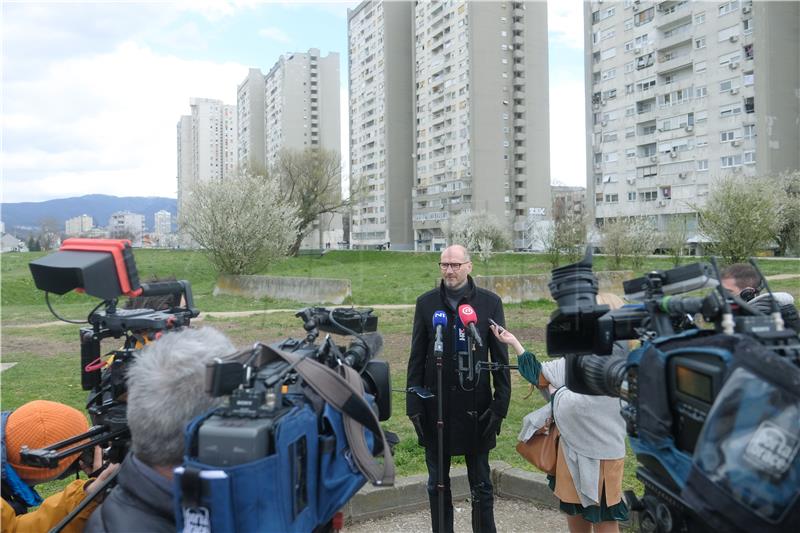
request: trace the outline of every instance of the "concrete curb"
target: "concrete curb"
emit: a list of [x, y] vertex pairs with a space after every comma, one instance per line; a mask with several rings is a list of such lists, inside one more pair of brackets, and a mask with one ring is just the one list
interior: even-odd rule
[[[397, 513], [406, 513], [423, 509], [428, 510], [427, 474], [420, 474], [396, 479], [394, 487], [376, 488], [370, 485], [363, 487], [348, 503], [343, 510], [347, 522], [353, 522], [374, 519]], [[490, 461], [495, 495], [525, 500], [546, 507], [558, 509], [558, 501], [549, 489], [545, 475], [514, 468], [502, 461]], [[469, 498], [470, 491], [465, 467], [452, 468], [450, 474], [453, 501]]]

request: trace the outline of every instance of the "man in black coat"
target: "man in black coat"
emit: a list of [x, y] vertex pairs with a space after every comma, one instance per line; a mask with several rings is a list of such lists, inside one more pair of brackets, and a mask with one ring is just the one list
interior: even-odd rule
[[[474, 361], [491, 361], [508, 365], [507, 347], [490, 334], [489, 319], [505, 326], [502, 302], [496, 294], [476, 286], [469, 274], [472, 268], [468, 251], [462, 246], [455, 245], [443, 250], [439, 264], [442, 277], [439, 287], [417, 298], [407, 376], [407, 387], [423, 386], [438, 395], [436, 360], [434, 356], [435, 331], [433, 325], [433, 312], [444, 311], [447, 316], [447, 326], [443, 332], [443, 358], [442, 383], [444, 463], [445, 506], [445, 527], [448, 532], [453, 530], [453, 513], [449, 474], [451, 455], [465, 455], [472, 500], [472, 531], [487, 533], [496, 531], [493, 514], [493, 491], [488, 457], [489, 451], [495, 447], [502, 420], [507, 414], [510, 398], [510, 377], [508, 369], [476, 373], [474, 384], [457, 371], [459, 353], [466, 352], [469, 335], [459, 320], [458, 307], [463, 304], [470, 304], [478, 317], [477, 328], [484, 347], [474, 349]], [[436, 487], [438, 475], [437, 432], [437, 398], [424, 400], [415, 394], [407, 394], [407, 412], [418, 435], [419, 444], [425, 448], [429, 476], [428, 487], [433, 532], [438, 532], [438, 496]]]

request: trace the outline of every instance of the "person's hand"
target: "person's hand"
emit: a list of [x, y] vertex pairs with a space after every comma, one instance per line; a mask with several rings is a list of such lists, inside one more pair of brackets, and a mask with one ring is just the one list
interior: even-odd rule
[[98, 490], [108, 478], [114, 475], [120, 468], [120, 463], [111, 463], [95, 478], [90, 480], [84, 487], [84, 491], [88, 494], [92, 494]]
[[514, 348], [518, 355], [524, 353], [524, 349], [518, 340], [511, 332], [499, 325], [490, 325], [490, 329], [497, 339], [502, 342], [509, 345]]
[[424, 442], [424, 431], [422, 418], [421, 414], [417, 413], [409, 417], [410, 420], [414, 428], [420, 442]]
[[478, 421], [480, 425], [484, 425], [484, 429], [482, 433], [482, 440], [485, 441], [489, 439], [493, 433], [499, 436], [502, 421], [502, 417], [498, 416], [490, 407], [479, 417]]

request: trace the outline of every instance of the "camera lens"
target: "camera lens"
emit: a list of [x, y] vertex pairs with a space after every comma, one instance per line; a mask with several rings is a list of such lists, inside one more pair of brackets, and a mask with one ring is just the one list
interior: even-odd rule
[[592, 252], [591, 247], [587, 247], [586, 254], [582, 260], [573, 264], [551, 270], [551, 280], [548, 285], [552, 296], [560, 308], [579, 305], [585, 303], [594, 306], [598, 288], [598, 282], [592, 271]]

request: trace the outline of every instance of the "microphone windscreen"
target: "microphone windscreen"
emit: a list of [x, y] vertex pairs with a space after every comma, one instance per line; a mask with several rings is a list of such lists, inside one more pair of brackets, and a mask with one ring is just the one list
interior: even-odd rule
[[438, 326], [446, 327], [448, 322], [446, 312], [439, 310], [433, 314], [433, 324], [434, 330]]
[[458, 311], [462, 324], [467, 325], [477, 323], [477, 316], [473, 308], [468, 304], [463, 304], [459, 306]]

